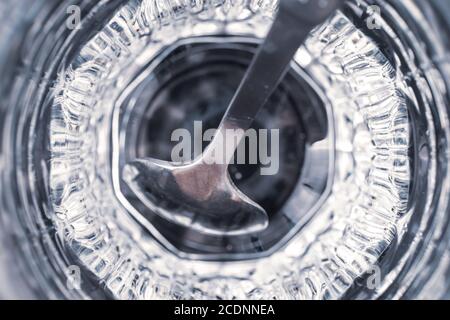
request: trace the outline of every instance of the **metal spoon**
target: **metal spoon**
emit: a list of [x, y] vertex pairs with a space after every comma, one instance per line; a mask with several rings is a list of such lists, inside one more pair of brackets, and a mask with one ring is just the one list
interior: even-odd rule
[[[232, 156], [245, 131], [250, 127], [258, 112], [263, 106], [288, 70], [290, 62], [298, 49], [313, 28], [322, 23], [337, 9], [343, 4], [344, 0], [280, 0], [278, 13], [266, 38], [259, 48], [224, 116], [213, 139], [201, 156], [188, 164], [179, 164], [148, 158], [134, 160], [124, 167], [122, 177], [134, 193], [142, 202], [161, 216], [173, 222], [209, 235], [240, 235], [264, 230], [268, 224], [268, 216], [264, 209], [241, 192], [230, 179], [227, 168], [232, 157], [226, 157], [222, 163], [216, 163], [214, 153], [218, 150], [225, 150], [224, 154]], [[219, 134], [226, 138], [226, 129], [234, 129], [238, 140], [218, 139]]]

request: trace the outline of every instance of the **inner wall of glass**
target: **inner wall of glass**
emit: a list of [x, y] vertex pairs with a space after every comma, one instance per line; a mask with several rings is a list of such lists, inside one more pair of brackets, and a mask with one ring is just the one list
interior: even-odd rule
[[[36, 37], [37, 29], [25, 29], [22, 33], [29, 40], [26, 47], [14, 48], [22, 52], [24, 68], [17, 71], [8, 88], [13, 88], [1, 108], [11, 114], [1, 129], [15, 137], [15, 144], [2, 143], [2, 186], [9, 180], [17, 195], [1, 203], [8, 213], [18, 212], [15, 218], [3, 215], [2, 226], [13, 225], [15, 239], [22, 239], [20, 264], [23, 272], [31, 271], [35, 295], [72, 297], [159, 298], [237, 298], [248, 299], [263, 298], [328, 299], [346, 297], [390, 297], [441, 296], [447, 291], [445, 276], [448, 268], [447, 239], [448, 188], [446, 151], [448, 138], [448, 55], [443, 41], [427, 30], [435, 26], [426, 23], [438, 19], [427, 4], [401, 1], [367, 1], [353, 2], [312, 33], [306, 44], [298, 50], [295, 62], [322, 93], [333, 138], [321, 147], [332, 155], [333, 175], [329, 194], [319, 206], [313, 208], [308, 220], [285, 245], [266, 257], [247, 261], [218, 262], [180, 258], [158, 239], [157, 230], [126, 205], [120, 190], [119, 164], [122, 136], [117, 117], [121, 96], [140, 75], [143, 67], [156, 68], [157, 57], [169, 46], [184, 39], [222, 35], [260, 39], [266, 33], [277, 4], [270, 1], [229, 1], [201, 2], [137, 0], [93, 3], [80, 1], [85, 17], [81, 29], [69, 33], [63, 25], [66, 4], [36, 2], [29, 12], [35, 18], [22, 23], [45, 23], [49, 32]], [[66, 285], [66, 266], [75, 264], [83, 269], [83, 290], [69, 290]], [[355, 280], [368, 274], [376, 266], [382, 270], [382, 285], [373, 290], [355, 286]], [[368, 29], [368, 5], [374, 3], [383, 8], [380, 29]], [[301, 210], [299, 202], [287, 201], [289, 211]], [[55, 49], [45, 51], [50, 42]], [[419, 42], [428, 43], [426, 51]], [[436, 283], [444, 283], [438, 291]]]

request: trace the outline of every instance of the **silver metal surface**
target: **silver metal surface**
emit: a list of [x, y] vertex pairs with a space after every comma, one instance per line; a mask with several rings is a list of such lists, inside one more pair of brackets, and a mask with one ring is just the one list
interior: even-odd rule
[[[165, 218], [207, 234], [224, 235], [235, 235], [253, 233], [263, 230], [268, 226], [268, 216], [264, 209], [241, 192], [230, 179], [227, 168], [233, 154], [258, 112], [264, 105], [288, 69], [292, 58], [313, 28], [323, 22], [345, 2], [336, 0], [323, 2], [317, 1], [281, 0], [278, 12], [270, 30], [247, 71], [219, 126], [216, 136], [202, 155], [191, 163], [183, 165], [152, 159], [138, 159], [125, 166], [123, 177], [138, 198], [144, 203], [157, 199], [166, 201], [171, 210], [158, 210]], [[224, 147], [222, 138], [218, 139], [217, 135], [226, 136], [226, 130], [233, 130], [240, 133], [232, 141], [225, 139]], [[219, 163], [214, 163], [214, 151], [220, 149], [224, 150], [225, 157], [230, 157]]]

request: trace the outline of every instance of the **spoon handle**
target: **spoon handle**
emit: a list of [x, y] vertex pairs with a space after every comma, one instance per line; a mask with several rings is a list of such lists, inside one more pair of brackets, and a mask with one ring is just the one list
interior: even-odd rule
[[340, 0], [280, 0], [279, 9], [271, 28], [265, 40], [260, 46], [228, 108], [217, 131], [222, 131], [227, 128], [247, 130], [262, 107], [275, 89], [289, 68], [289, 64], [299, 47], [305, 40], [312, 29], [319, 24], [324, 22], [344, 1]]

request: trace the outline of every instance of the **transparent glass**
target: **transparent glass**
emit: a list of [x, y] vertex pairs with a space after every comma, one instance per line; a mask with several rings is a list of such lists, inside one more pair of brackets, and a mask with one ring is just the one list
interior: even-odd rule
[[[448, 168], [449, 112], [449, 32], [448, 4], [444, 1], [351, 1], [322, 26], [317, 27], [297, 53], [289, 73], [301, 83], [302, 99], [293, 100], [286, 118], [297, 119], [298, 110], [316, 112], [314, 116], [291, 121], [296, 134], [283, 142], [287, 155], [298, 143], [305, 152], [286, 161], [285, 174], [296, 179], [277, 178], [290, 188], [280, 190], [275, 181], [260, 183], [271, 187], [257, 190], [254, 196], [274, 205], [274, 221], [282, 226], [252, 239], [227, 239], [231, 247], [194, 235], [183, 236], [174, 228], [135, 205], [122, 184], [121, 168], [128, 159], [140, 154], [164, 153], [160, 126], [175, 127], [169, 108], [182, 113], [181, 120], [190, 116], [186, 108], [204, 103], [210, 111], [213, 104], [224, 105], [235, 84], [221, 71], [207, 90], [199, 90], [195, 83], [189, 85], [177, 103], [174, 89], [158, 96], [164, 84], [175, 76], [176, 57], [187, 56], [195, 71], [202, 66], [196, 61], [193, 43], [208, 44], [204, 52], [213, 52], [229, 62], [239, 61], [241, 73], [256, 44], [265, 36], [277, 5], [273, 0], [178, 0], [78, 1], [80, 23], [74, 26], [68, 1], [4, 1], [0, 3], [0, 75], [0, 123], [1, 132], [0, 297], [61, 298], [172, 299], [237, 298], [245, 299], [448, 298], [449, 245], [448, 230], [450, 182]], [[318, 175], [320, 182], [309, 194], [305, 192]], [[142, 118], [150, 129], [156, 127], [149, 135], [143, 134]], [[375, 287], [367, 284], [374, 271], [378, 272]], [[260, 117], [265, 125], [275, 118], [269, 113]], [[70, 282], [79, 271], [79, 286]], [[283, 222], [286, 216], [292, 220], [288, 228]], [[159, 113], [153, 115], [150, 100]], [[210, 55], [199, 55], [202, 63]]]

